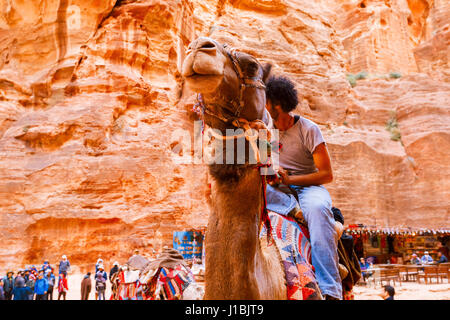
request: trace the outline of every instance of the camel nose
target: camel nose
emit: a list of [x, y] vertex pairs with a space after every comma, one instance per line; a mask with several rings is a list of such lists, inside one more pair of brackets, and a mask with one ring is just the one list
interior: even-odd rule
[[211, 40], [207, 38], [204, 38], [199, 40], [195, 47], [197, 51], [201, 51], [211, 53], [215, 52], [217, 48], [216, 44]]
[[216, 44], [211, 41], [206, 41], [203, 43], [201, 43], [201, 46], [197, 49], [201, 50], [207, 49], [205, 50], [214, 49], [216, 48]]

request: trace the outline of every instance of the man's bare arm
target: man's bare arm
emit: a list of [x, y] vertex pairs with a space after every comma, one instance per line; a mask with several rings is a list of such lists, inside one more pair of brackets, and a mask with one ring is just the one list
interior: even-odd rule
[[323, 143], [317, 146], [313, 154], [314, 163], [318, 171], [310, 174], [304, 175], [296, 175], [288, 176], [287, 171], [283, 169], [280, 170], [279, 173], [281, 177], [281, 183], [301, 186], [305, 186], [320, 185], [332, 182], [333, 176], [331, 165], [331, 161], [325, 143]]

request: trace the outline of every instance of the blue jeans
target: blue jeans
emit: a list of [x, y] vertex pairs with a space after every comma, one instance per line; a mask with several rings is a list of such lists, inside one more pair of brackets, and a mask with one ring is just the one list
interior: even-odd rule
[[[312, 264], [315, 269], [315, 274], [322, 294], [342, 299], [342, 287], [338, 264], [339, 262], [336, 239], [335, 222], [333, 214], [331, 210], [332, 204], [331, 198], [325, 187], [319, 186], [299, 187], [301, 186], [290, 185], [291, 189], [297, 193], [299, 205], [303, 213], [303, 216], [308, 225], [310, 235]], [[279, 189], [275, 189], [269, 185], [266, 190], [267, 194], [267, 208], [272, 211], [285, 215], [294, 207], [291, 200], [292, 195], [282, 194]]]

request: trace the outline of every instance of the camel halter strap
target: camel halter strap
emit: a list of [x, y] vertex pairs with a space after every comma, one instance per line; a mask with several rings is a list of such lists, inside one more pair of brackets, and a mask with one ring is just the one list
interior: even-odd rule
[[232, 48], [230, 50], [226, 50], [227, 46], [225, 43], [224, 46], [225, 50], [232, 63], [235, 71], [239, 78], [241, 83], [240, 85], [239, 104], [236, 109], [235, 114], [235, 118], [239, 118], [241, 112], [244, 106], [244, 90], [248, 87], [259, 89], [265, 89], [266, 87], [262, 80], [257, 77], [245, 77], [240, 66], [236, 57], [236, 49]]
[[240, 82], [239, 97], [239, 103], [232, 101], [231, 103], [235, 109], [233, 116], [229, 116], [222, 114], [222, 112], [215, 113], [210, 110], [205, 102], [204, 103], [203, 96], [200, 94], [197, 95], [197, 101], [193, 108], [196, 113], [203, 114], [207, 114], [220, 120], [226, 123], [231, 123], [237, 127], [241, 127], [236, 124], [236, 120], [240, 120], [240, 115], [245, 104], [244, 99], [244, 92], [246, 88], [250, 88], [261, 89], [265, 90], [266, 87], [263, 81], [258, 77], [246, 77], [243, 72], [241, 66], [240, 66], [236, 57], [236, 49], [232, 48], [228, 49], [228, 47], [225, 43], [223, 46], [227, 55], [230, 59], [232, 63], [235, 72], [239, 78]]

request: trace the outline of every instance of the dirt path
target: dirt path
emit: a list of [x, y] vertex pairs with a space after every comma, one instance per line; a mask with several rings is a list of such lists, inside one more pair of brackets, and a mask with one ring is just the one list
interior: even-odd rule
[[[430, 284], [407, 283], [403, 282], [401, 286], [397, 283], [394, 287], [396, 291], [395, 300], [450, 300], [450, 286], [445, 279], [444, 283], [438, 284], [434, 283]], [[381, 300], [380, 294], [382, 290], [380, 286], [374, 287], [373, 284], [369, 286], [358, 285], [354, 288], [355, 300]], [[81, 296], [80, 289], [82, 280], [84, 275], [80, 274], [70, 274], [68, 279], [69, 291], [67, 295], [67, 300], [79, 300]], [[93, 286], [88, 300], [95, 300], [95, 293], [93, 275], [91, 275], [92, 286]], [[108, 279], [106, 293], [106, 299], [109, 299], [111, 292], [111, 285]], [[54, 292], [54, 297], [57, 298], [57, 291]]]

